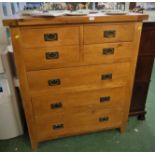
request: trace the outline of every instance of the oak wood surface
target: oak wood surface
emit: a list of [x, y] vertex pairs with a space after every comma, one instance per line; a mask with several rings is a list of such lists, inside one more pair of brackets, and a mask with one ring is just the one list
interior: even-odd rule
[[[84, 44], [100, 44], [104, 43], [119, 42], [132, 41], [134, 37], [134, 24], [132, 23], [125, 23], [127, 24], [122, 23], [116, 24], [118, 23], [110, 23], [108, 24], [101, 24], [85, 25], [84, 28]], [[108, 37], [104, 36], [104, 33], [107, 31], [115, 31], [115, 36]]]
[[[121, 123], [123, 115], [123, 113], [121, 109], [103, 109], [105, 110], [98, 108], [88, 108], [84, 110], [80, 109], [78, 110], [80, 111], [75, 113], [77, 114], [70, 113], [59, 115], [55, 115], [57, 116], [52, 118], [54, 119], [50, 119], [50, 117], [40, 118], [39, 117], [36, 121], [37, 125], [37, 136], [39, 141], [50, 138], [56, 138], [61, 137], [72, 134], [83, 133], [98, 130], [102, 130], [106, 128], [118, 127]], [[57, 129], [53, 129], [53, 125], [56, 124], [63, 124], [64, 126], [63, 128]], [[108, 120], [106, 121], [100, 122], [99, 119], [104, 117], [108, 117]]]
[[[26, 68], [28, 71], [31, 70], [36, 70], [52, 68], [58, 67], [62, 67], [66, 65], [71, 65], [72, 63], [79, 62], [80, 58], [80, 47], [78, 46], [58, 46], [54, 47], [50, 47], [38, 48], [24, 49], [23, 48], [22, 53]], [[58, 57], [56, 58], [52, 58], [52, 57], [48, 59], [46, 57], [46, 53], [56, 52], [58, 53]]]
[[[55, 27], [37, 28], [21, 28], [21, 37], [20, 35], [21, 40], [21, 44], [23, 48], [31, 48], [42, 47], [46, 47], [68, 45], [78, 45], [79, 43], [79, 27], [77, 26], [62, 26], [60, 27]], [[44, 37], [45, 34], [55, 34], [57, 35], [57, 39], [52, 41], [46, 41]]]
[[[45, 89], [58, 91], [60, 89], [80, 86], [84, 85], [87, 86], [92, 85], [90, 86], [97, 85], [101, 85], [103, 88], [114, 84], [115, 83], [126, 82], [127, 84], [128, 80], [128, 76], [130, 65], [130, 63], [126, 62], [127, 63], [122, 63], [103, 65], [81, 66], [79, 67], [55, 69], [47, 70], [33, 71], [27, 72], [27, 75], [30, 91], [34, 91], [47, 90]], [[50, 86], [48, 82], [50, 80], [55, 80], [53, 79], [57, 79], [61, 80], [59, 85]], [[112, 74], [112, 78], [108, 79], [102, 80], [102, 75], [105, 76], [108, 74]]]
[[[66, 17], [50, 18], [51, 20], [44, 18], [15, 18], [12, 20], [4, 20], [4, 25], [10, 25], [12, 34], [12, 38], [15, 55], [16, 65], [20, 82], [20, 87], [24, 104], [24, 108], [26, 116], [31, 142], [33, 148], [37, 147], [38, 142], [45, 140], [50, 139], [79, 134], [104, 130], [114, 128], [120, 128], [123, 133], [127, 126], [128, 116], [130, 104], [138, 52], [140, 35], [142, 26], [141, 21], [148, 17], [145, 15], [133, 15], [121, 16], [96, 16], [93, 22], [89, 20], [89, 16], [80, 17], [74, 18], [76, 17]], [[53, 65], [49, 63], [46, 67], [46, 62], [43, 62], [39, 59], [43, 59], [44, 51], [42, 53], [42, 49], [62, 49], [67, 52], [67, 47], [65, 50], [64, 46], [66, 47], [70, 46], [75, 48], [74, 53], [70, 48], [69, 53], [70, 56], [67, 60], [64, 55], [64, 63], [70, 63], [69, 60], [76, 61], [76, 65], [71, 64], [67, 66], [63, 65], [53, 69]], [[108, 58], [103, 59], [98, 52], [102, 47], [102, 45], [105, 47], [114, 46], [117, 56], [108, 60]], [[107, 106], [98, 105], [99, 101], [99, 96], [103, 95], [111, 95], [112, 99]], [[49, 108], [53, 102], [61, 102], [65, 108], [61, 111], [57, 112], [53, 112]], [[114, 38], [103, 39], [103, 30], [115, 31], [115, 35], [110, 32]], [[49, 36], [50, 41], [45, 41], [44, 36], [45, 33], [49, 34], [52, 33], [58, 33], [58, 38], [53, 40], [53, 35]], [[37, 57], [39, 58], [33, 61], [32, 57]], [[31, 64], [28, 69], [26, 68], [29, 63]], [[73, 23], [68, 26], [66, 23]], [[34, 53], [38, 51], [38, 55]], [[64, 26], [58, 24], [64, 24]], [[90, 23], [96, 23], [91, 25]]]
[[[132, 58], [133, 52], [130, 51], [132, 51], [134, 47], [131, 42], [120, 42], [118, 43], [112, 43], [98, 44], [88, 45], [84, 45], [84, 62], [88, 63], [89, 64], [106, 63], [112, 63], [119, 62], [125, 60], [130, 60]], [[113, 53], [107, 52], [107, 54], [103, 51], [107, 49], [108, 51], [109, 47], [111, 49], [113, 49]]]
[[[116, 107], [117, 108], [122, 108], [123, 104], [126, 104], [124, 103], [125, 93], [125, 88], [123, 87], [115, 87], [117, 88], [107, 89], [91, 90], [85, 91], [65, 93], [55, 92], [54, 94], [49, 91], [45, 93], [42, 93], [44, 92], [32, 96], [32, 102], [34, 114], [37, 117], [45, 115], [59, 114], [68, 110], [71, 111], [75, 111], [73, 110], [77, 108], [88, 107], [97, 106], [101, 108], [102, 109], [111, 107], [110, 108]], [[57, 108], [52, 108], [52, 104], [53, 106], [55, 104], [61, 104], [61, 107]], [[121, 95], [117, 95], [120, 93], [121, 93]], [[107, 98], [109, 99], [104, 99]]]
[[54, 18], [52, 17], [49, 18], [39, 17], [34, 18], [29, 16], [22, 16], [19, 14], [18, 14], [11, 16], [5, 17], [3, 20], [3, 24], [6, 26], [22, 26], [39, 25], [44, 25], [67, 24], [76, 24], [93, 23], [100, 23], [117, 22], [134, 22], [146, 20], [148, 19], [148, 15], [147, 14], [133, 13], [129, 13], [126, 15], [120, 15], [122, 16], [114, 15], [106, 15], [103, 13], [101, 14], [93, 14], [86, 16], [63, 16]]

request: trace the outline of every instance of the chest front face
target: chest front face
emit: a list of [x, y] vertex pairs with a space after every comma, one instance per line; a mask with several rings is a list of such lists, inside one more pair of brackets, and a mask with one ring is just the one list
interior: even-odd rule
[[32, 145], [33, 146], [38, 142], [45, 140], [91, 132], [99, 131], [112, 128], [120, 128], [122, 132], [127, 123], [129, 107], [136, 64], [141, 30], [141, 22], [114, 22], [112, 23], [84, 24], [73, 24], [59, 25], [15, 27], [11, 29], [17, 69], [20, 82], [22, 95], [24, 103], [24, 107], [27, 119]]

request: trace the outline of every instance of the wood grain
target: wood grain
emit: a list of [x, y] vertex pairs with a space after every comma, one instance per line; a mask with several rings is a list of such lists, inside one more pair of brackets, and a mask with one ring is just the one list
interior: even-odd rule
[[[91, 90], [86, 91], [74, 92], [66, 93], [54, 92], [56, 93], [51, 93], [51, 91], [44, 93], [43, 92], [38, 95], [38, 94], [32, 96], [32, 100], [33, 110], [36, 117], [40, 117], [46, 115], [55, 114], [55, 115], [63, 113], [66, 111], [72, 112], [70, 111], [75, 111], [76, 108], [89, 107], [97, 106], [101, 108], [102, 109], [107, 108], [111, 108], [115, 107], [118, 108], [122, 108], [124, 103], [125, 93], [125, 88], [123, 87], [117, 87], [119, 88], [105, 89], [94, 90], [90, 91]], [[62, 106], [59, 108], [51, 108], [51, 105], [58, 104], [56, 103], [61, 103]], [[109, 97], [109, 100], [103, 100], [107, 97]], [[120, 93], [121, 91], [121, 95], [117, 95]]]
[[[134, 37], [134, 24], [132, 23], [121, 24], [113, 23], [109, 23], [107, 24], [101, 24], [85, 25], [84, 28], [84, 44], [97, 44], [108, 43], [117, 42], [128, 41], [132, 41]], [[107, 31], [115, 31], [115, 36], [113, 37], [109, 37], [109, 38], [104, 36], [104, 33]]]
[[[98, 130], [103, 130], [107, 128], [119, 127], [117, 126], [121, 125], [121, 123], [123, 115], [122, 111], [119, 109], [104, 109], [106, 110], [96, 108], [90, 109], [92, 108], [89, 108], [82, 110], [83, 109], [79, 109], [80, 112], [67, 114], [57, 115], [51, 119], [51, 117], [42, 118], [44, 119], [39, 118], [36, 120], [37, 124], [37, 136], [39, 141], [40, 141], [51, 138], [53, 139], [61, 137], [68, 136], [74, 134], [74, 135], [77, 134], [95, 131]], [[55, 130], [51, 127], [55, 124], [59, 124], [57, 123], [62, 123], [64, 126], [64, 128], [62, 128]], [[108, 120], [106, 121], [101, 122], [100, 123], [99, 118], [105, 118], [103, 117], [108, 117]]]
[[[109, 86], [109, 87], [116, 83], [124, 82], [128, 83], [128, 74], [130, 66], [130, 63], [119, 63], [115, 64], [105, 65], [83, 66], [70, 68], [52, 69], [50, 70], [32, 71], [27, 73], [27, 75], [30, 91], [34, 91], [47, 90], [45, 89], [59, 91], [59, 89], [70, 88], [78, 87], [83, 85], [87, 86], [92, 85], [90, 86], [97, 85], [101, 85], [103, 88]], [[49, 86], [48, 82], [49, 80], [53, 80], [55, 79], [59, 79], [61, 84], [53, 86]], [[103, 80], [101, 79], [102, 75], [106, 75], [107, 74], [112, 74], [112, 79]]]
[[[88, 45], [84, 45], [84, 62], [86, 62], [88, 64], [95, 64], [108, 63], [112, 63], [124, 61], [130, 61], [130, 60], [132, 57], [133, 53], [131, 52], [133, 49], [134, 48], [131, 42], [123, 42], [119, 43], [112, 43], [98, 44]], [[113, 49], [113, 53], [104, 53], [104, 50], [109, 49]]]
[[[127, 126], [128, 116], [131, 99], [133, 83], [138, 52], [141, 30], [142, 26], [141, 21], [148, 18], [146, 15], [132, 14], [125, 16], [94, 16], [93, 21], [87, 16], [79, 17], [66, 17], [46, 18], [16, 17], [3, 20], [3, 24], [11, 26], [11, 33], [15, 56], [16, 64], [24, 106], [32, 147], [33, 148], [37, 147], [38, 142], [45, 140], [74, 135], [104, 130], [114, 128], [120, 128], [121, 132], [124, 132]], [[45, 61], [45, 50], [60, 51], [60, 59], [57, 61]], [[114, 56], [108, 55], [104, 56], [100, 54], [103, 48], [114, 48]], [[100, 97], [111, 96], [111, 100], [106, 104], [101, 106]], [[52, 110], [50, 105], [58, 102], [62, 102], [62, 109]], [[113, 38], [113, 33], [110, 32], [110, 38], [105, 38], [104, 31], [116, 31]], [[50, 34], [45, 40], [44, 34]]]
[[[68, 45], [78, 45], [79, 43], [79, 27], [77, 26], [67, 26], [69, 27], [63, 26], [59, 26], [57, 27], [49, 27], [43, 28], [45, 27], [39, 28], [21, 28], [21, 44], [23, 48], [31, 48], [42, 47], [46, 47]], [[45, 41], [44, 36], [46, 34], [57, 34], [57, 40], [49, 41]]]
[[[76, 24], [93, 23], [98, 23], [123, 22], [134, 22], [138, 21], [147, 20], [148, 19], [148, 15], [146, 14], [133, 13], [129, 13], [126, 15], [120, 15], [122, 16], [114, 15], [105, 15], [104, 13], [99, 15], [97, 14], [92, 14], [88, 16], [64, 16], [53, 18], [54, 17], [49, 18], [39, 17], [34, 18], [30, 16], [22, 16], [19, 14], [11, 16], [5, 17], [3, 20], [3, 24], [6, 26], [24, 26], [41, 25], [47, 25], [64, 24]], [[93, 17], [93, 20], [90, 20], [90, 17]]]
[[[66, 65], [71, 65], [72, 63], [79, 62], [80, 58], [80, 50], [79, 46], [58, 46], [54, 47], [48, 47], [40, 48], [24, 49], [22, 50], [23, 58], [25, 62], [26, 68], [28, 71], [35, 70], [46, 69], [51, 68], [62, 67]], [[58, 54], [58, 58], [52, 59], [47, 59], [45, 54], [50, 52], [57, 52]]]

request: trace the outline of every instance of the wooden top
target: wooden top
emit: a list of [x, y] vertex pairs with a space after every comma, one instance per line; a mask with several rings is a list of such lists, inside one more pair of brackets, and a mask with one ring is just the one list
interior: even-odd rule
[[85, 16], [68, 16], [50, 17], [36, 17], [26, 16], [22, 16], [18, 14], [13, 16], [7, 17], [4, 19], [3, 20], [3, 25], [6, 26], [20, 26], [37, 25], [41, 25], [58, 24], [69, 24], [92, 23], [96, 23], [113, 22], [123, 22], [140, 21], [147, 20], [149, 15], [145, 14], [130, 13], [126, 15], [106, 15], [102, 13], [99, 14], [92, 14]]

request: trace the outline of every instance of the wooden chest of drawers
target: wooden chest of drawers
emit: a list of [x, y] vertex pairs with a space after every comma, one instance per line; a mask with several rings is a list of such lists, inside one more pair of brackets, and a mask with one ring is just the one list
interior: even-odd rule
[[[121, 132], [125, 131], [127, 123], [134, 76], [138, 52], [141, 30], [142, 26], [141, 21], [148, 17], [145, 15], [137, 15], [125, 16], [100, 16], [94, 17], [94, 21], [90, 21], [88, 16], [80, 17], [58, 17], [47, 21], [46, 18], [28, 18], [4, 20], [4, 25], [10, 25], [11, 29], [12, 40], [14, 48], [17, 69], [20, 82], [21, 90], [24, 103], [24, 107], [32, 145], [33, 149], [37, 146], [38, 142], [49, 139], [80, 134], [114, 128], [120, 128]], [[77, 18], [76, 21], [71, 19]]]

